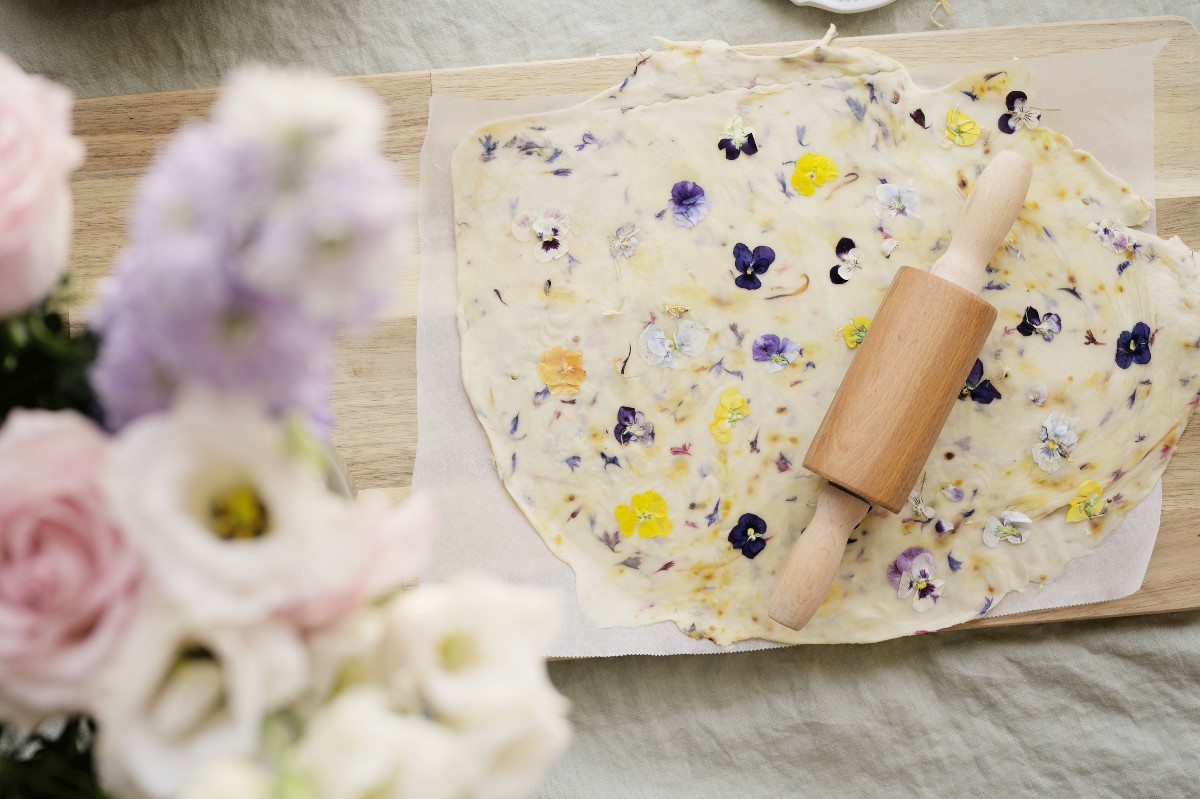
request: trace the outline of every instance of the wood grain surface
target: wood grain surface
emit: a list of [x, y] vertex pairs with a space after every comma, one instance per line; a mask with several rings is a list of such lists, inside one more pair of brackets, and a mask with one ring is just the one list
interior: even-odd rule
[[[1163, 39], [1169, 41], [1155, 64], [1156, 221], [1161, 235], [1180, 235], [1192, 248], [1200, 248], [1200, 139], [1194, 132], [1200, 119], [1200, 32], [1183, 18], [1170, 17], [838, 39], [838, 44], [870, 47], [912, 66], [962, 63], [1103, 49]], [[333, 397], [339, 423], [335, 442], [358, 488], [399, 498], [407, 495], [416, 451], [416, 224], [409, 232], [414, 259], [396, 275], [394, 300], [383, 321], [366, 336], [343, 342]], [[69, 310], [77, 311], [89, 303], [99, 279], [106, 274], [123, 241], [125, 213], [136, 182], [162, 144], [180, 124], [203, 117], [215, 94], [209, 89], [92, 99], [77, 101], [74, 126], [87, 145], [88, 159], [73, 181], [76, 212], [72, 259], [78, 293]], [[390, 74], [351, 78], [382, 96], [392, 117], [384, 149], [415, 186], [431, 94], [490, 99], [602, 90], [619, 82], [633, 67], [635, 55], [552, 62]], [[1200, 425], [1193, 425], [1183, 437], [1164, 479], [1163, 521], [1143, 589], [1129, 598], [1100, 604], [1070, 607], [975, 621], [972, 625], [988, 626], [1141, 614], [1200, 608]], [[805, 42], [742, 47], [751, 54], [786, 54], [800, 49]]]

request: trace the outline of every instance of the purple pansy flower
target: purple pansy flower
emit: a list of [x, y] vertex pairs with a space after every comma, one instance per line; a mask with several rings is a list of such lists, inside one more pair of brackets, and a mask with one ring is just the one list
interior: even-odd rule
[[830, 269], [830, 279], [836, 285], [844, 284], [850, 280], [852, 273], [860, 268], [860, 261], [853, 240], [847, 237], [841, 237], [836, 246], [835, 251], [840, 263]]
[[733, 548], [741, 550], [742, 554], [749, 559], [753, 559], [764, 550], [767, 542], [765, 537], [767, 526], [764, 520], [751, 512], [741, 515], [738, 522], [729, 533], [728, 539]]
[[1047, 342], [1052, 341], [1062, 328], [1060, 315], [1052, 313], [1040, 314], [1034, 307], [1028, 306], [1025, 311], [1022, 322], [1016, 328], [1020, 334], [1027, 337], [1038, 333]]
[[941, 596], [946, 581], [934, 578], [936, 566], [934, 556], [928, 549], [921, 547], [911, 547], [906, 549], [888, 567], [888, 582], [896, 589], [898, 598], [913, 597], [913, 608], [919, 612], [923, 612], [932, 608]]
[[1150, 343], [1151, 331], [1147, 323], [1137, 322], [1130, 331], [1122, 331], [1118, 338], [1116, 346], [1116, 363], [1120, 369], [1127, 369], [1134, 363], [1142, 365], [1149, 363], [1151, 359]]
[[1004, 114], [999, 118], [998, 127], [1004, 134], [1014, 134], [1018, 128], [1023, 126], [1030, 129], [1036, 129], [1040, 122], [1040, 114], [1027, 106], [1028, 95], [1022, 91], [1011, 91], [1006, 98], [1006, 106], [1010, 112]]
[[775, 258], [775, 253], [773, 249], [767, 246], [758, 246], [752, 250], [745, 244], [740, 242], [735, 245], [733, 251], [736, 275], [735, 283], [738, 287], [749, 290], [755, 290], [761, 287], [762, 283], [758, 275], [766, 273]]
[[736, 160], [741, 154], [754, 155], [758, 150], [752, 130], [744, 126], [741, 116], [739, 116], [732, 119], [726, 129], [724, 138], [720, 139], [718, 143], [718, 148], [724, 151], [727, 160]]
[[615, 438], [623, 445], [627, 445], [633, 442], [638, 442], [648, 447], [654, 442], [654, 425], [646, 420], [644, 413], [628, 406], [621, 406], [617, 413], [617, 423], [613, 431]]
[[964, 399], [969, 396], [972, 400], [981, 404], [989, 404], [1002, 396], [989, 380], [983, 378], [983, 366], [980, 359], [976, 359], [975, 363], [963, 387], [960, 392], [959, 399]]
[[765, 372], [772, 373], [781, 371], [803, 354], [803, 349], [788, 339], [780, 337], [774, 334], [765, 334], [755, 339], [752, 348], [753, 360], [764, 363]]
[[694, 227], [709, 214], [710, 205], [703, 188], [692, 181], [680, 181], [673, 185], [670, 199], [668, 204], [676, 224], [685, 227]]

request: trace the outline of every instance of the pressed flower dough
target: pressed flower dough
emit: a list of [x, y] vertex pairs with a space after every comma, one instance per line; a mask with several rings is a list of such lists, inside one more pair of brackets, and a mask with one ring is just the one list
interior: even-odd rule
[[[784, 642], [870, 641], [941, 628], [975, 617], [1008, 593], [1057, 578], [1067, 561], [1095, 548], [1157, 481], [1188, 418], [1200, 380], [1197, 262], [1182, 243], [1127, 229], [1146, 220], [1150, 206], [1063, 136], [1043, 126], [1004, 134], [997, 125], [1014, 90], [1030, 90], [1020, 67], [995, 75], [971, 75], [942, 90], [919, 90], [899, 64], [870, 50], [818, 46], [788, 58], [749, 57], [713, 42], [655, 51], [624, 84], [570, 109], [495, 122], [476, 131], [457, 151], [453, 164], [463, 378], [505, 486], [552, 552], [575, 569], [581, 604], [600, 625], [640, 625], [672, 620], [687, 634], [725, 644], [752, 637]], [[819, 480], [800, 466], [805, 451], [855, 351], [852, 347], [900, 265], [928, 268], [946, 245], [972, 184], [992, 155], [1011, 149], [1035, 163], [1032, 188], [1006, 247], [995, 253], [983, 297], [1000, 310], [981, 357], [983, 376], [1000, 395], [976, 385], [958, 402], [927, 463], [923, 490], [905, 514], [872, 513], [853, 534], [830, 594], [814, 619], [798, 633], [772, 623], [765, 612], [780, 564], [811, 517]], [[757, 290], [735, 285], [735, 246], [775, 252]], [[584, 376], [563, 373], [550, 394], [538, 364], [554, 346], [581, 353]], [[1140, 321], [1152, 331], [1151, 361], [1119, 368], [1115, 348]], [[745, 513], [762, 519], [766, 546], [752, 559], [729, 540]], [[1065, 456], [1033, 454], [1047, 428], [1078, 437]], [[1086, 504], [1097, 517], [1068, 522], [1071, 501], [1089, 479], [1103, 489]], [[988, 520], [1008, 511], [1031, 521], [983, 539]], [[703, 188], [704, 202], [685, 189], [691, 207], [680, 207], [671, 192], [683, 180]], [[1042, 325], [1029, 336], [1018, 330], [1031, 306]], [[614, 430], [640, 412], [654, 429]], [[758, 152], [735, 152], [750, 131]]]

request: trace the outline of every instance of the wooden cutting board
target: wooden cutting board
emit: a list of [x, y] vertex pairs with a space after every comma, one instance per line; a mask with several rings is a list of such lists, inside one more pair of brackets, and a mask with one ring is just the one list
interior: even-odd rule
[[[1136, 19], [839, 39], [838, 44], [867, 46], [912, 66], [963, 63], [1104, 49], [1162, 39], [1169, 40], [1155, 66], [1156, 211], [1160, 235], [1180, 235], [1192, 248], [1200, 248], [1200, 64], [1200, 32], [1183, 18]], [[394, 305], [368, 338], [343, 343], [333, 402], [339, 419], [336, 443], [359, 490], [406, 496], [416, 452], [416, 384], [415, 353], [417, 269], [413, 265], [397, 276]], [[125, 210], [137, 179], [161, 144], [181, 123], [204, 116], [215, 94], [212, 89], [81, 100], [75, 108], [75, 129], [87, 143], [88, 159], [73, 181], [76, 210], [73, 268], [80, 290], [72, 308], [86, 305], [123, 242]], [[392, 115], [384, 149], [414, 185], [417, 181], [429, 99], [432, 93], [489, 100], [602, 90], [619, 82], [632, 69], [636, 55], [551, 62], [404, 73], [353, 78], [383, 97]], [[1200, 423], [1186, 432], [1165, 475], [1162, 525], [1142, 589], [1131, 597], [1106, 603], [1054, 609], [972, 622], [976, 627], [1155, 613], [1200, 608]], [[741, 48], [753, 54], [787, 54], [805, 45], [794, 42]], [[416, 226], [410, 231], [415, 265]]]

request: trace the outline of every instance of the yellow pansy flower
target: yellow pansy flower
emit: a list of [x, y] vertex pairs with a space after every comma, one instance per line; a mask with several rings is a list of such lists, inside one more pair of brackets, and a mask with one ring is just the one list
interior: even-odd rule
[[946, 137], [959, 146], [968, 146], [976, 142], [981, 133], [981, 128], [971, 117], [955, 108], [947, 112]]
[[845, 326], [841, 329], [843, 335], [847, 346], [852, 349], [858, 347], [864, 340], [873, 319], [862, 316], [857, 316], [852, 323]]
[[750, 417], [750, 407], [745, 398], [736, 387], [730, 386], [724, 390], [720, 396], [718, 405], [714, 412], [714, 420], [710, 425], [710, 431], [714, 439], [719, 443], [727, 443], [732, 439], [733, 427], [738, 421]]
[[643, 538], [665, 536], [670, 533], [673, 525], [668, 516], [668, 508], [665, 499], [656, 491], [651, 490], [631, 496], [630, 504], [619, 504], [613, 511], [623, 537], [629, 537], [635, 534]]
[[582, 367], [583, 353], [579, 350], [567, 350], [557, 345], [542, 352], [537, 366], [538, 376], [546, 385], [551, 394], [573, 395], [578, 393], [579, 387], [587, 375]]
[[1105, 504], [1102, 497], [1102, 488], [1099, 483], [1093, 480], [1089, 480], [1079, 485], [1079, 495], [1069, 501], [1069, 509], [1067, 515], [1067, 520], [1073, 522], [1082, 521], [1100, 516], [1105, 513]]
[[791, 184], [801, 195], [812, 196], [818, 187], [825, 183], [836, 179], [839, 175], [838, 165], [830, 157], [814, 152], [806, 152], [798, 160], [791, 178]]

